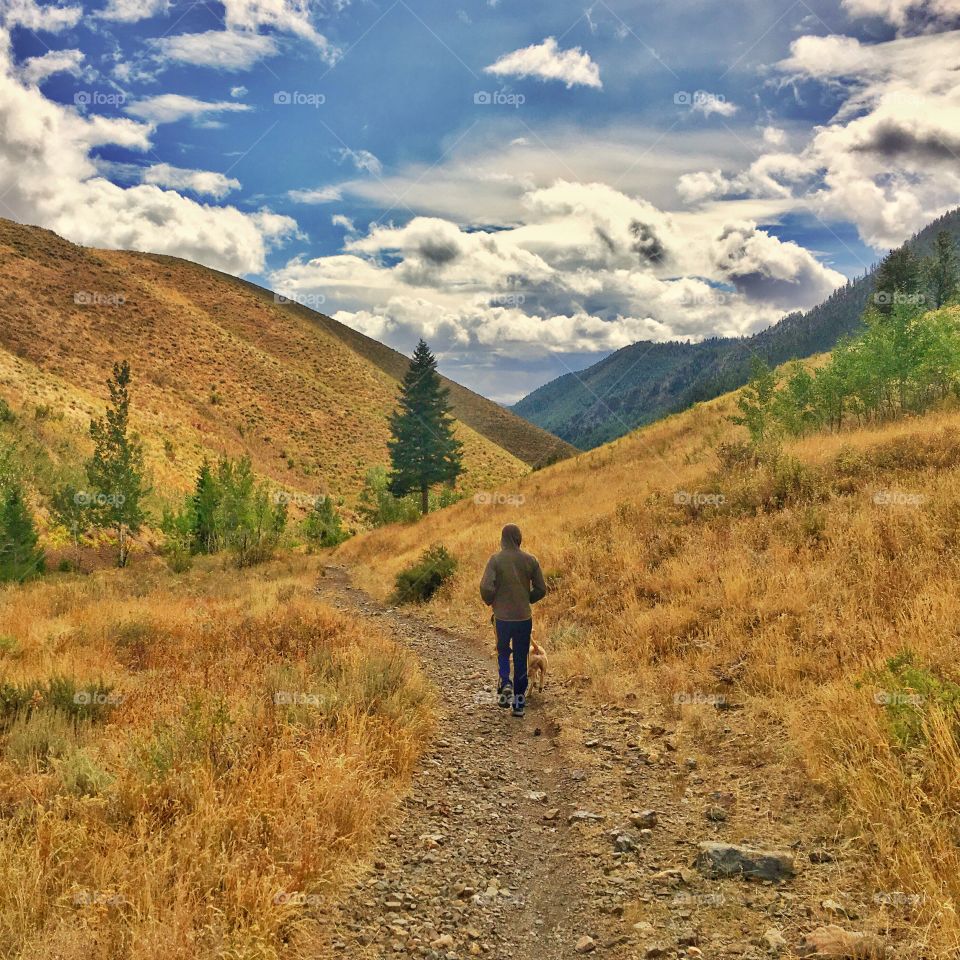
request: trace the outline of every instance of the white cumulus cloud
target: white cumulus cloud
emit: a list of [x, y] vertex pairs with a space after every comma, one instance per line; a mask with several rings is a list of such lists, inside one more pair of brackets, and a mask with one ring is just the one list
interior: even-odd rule
[[216, 172], [176, 167], [166, 163], [158, 163], [150, 166], [143, 173], [143, 183], [172, 188], [176, 190], [188, 190], [194, 193], [208, 195], [220, 199], [232, 191], [240, 188], [240, 181]]
[[502, 77], [535, 78], [541, 80], [556, 80], [565, 83], [568, 89], [576, 85], [580, 85], [600, 89], [602, 85], [598, 65], [579, 47], [564, 50], [560, 49], [555, 37], [547, 37], [542, 43], [533, 45], [505, 54], [485, 68], [485, 72]]
[[278, 52], [275, 42], [271, 37], [246, 31], [232, 30], [212, 30], [201, 33], [176, 35], [157, 39], [152, 42], [164, 60], [198, 66], [206, 66], [231, 71], [248, 70], [260, 60], [274, 55]]
[[42, 225], [79, 244], [174, 254], [235, 274], [259, 272], [264, 268], [267, 250], [296, 232], [295, 220], [264, 210], [249, 215], [232, 207], [209, 206], [152, 183], [123, 188], [104, 178], [91, 152], [96, 146], [111, 145], [140, 152], [151, 149], [152, 125], [131, 119], [81, 115], [76, 110], [47, 100], [36, 86], [24, 83], [11, 59], [9, 33], [0, 28], [0, 199], [0, 213], [20, 222]]
[[212, 102], [177, 94], [162, 94], [136, 101], [126, 107], [126, 111], [132, 115], [154, 124], [174, 122], [183, 118], [200, 119], [212, 114], [246, 111], [250, 109], [247, 105], [229, 101]]

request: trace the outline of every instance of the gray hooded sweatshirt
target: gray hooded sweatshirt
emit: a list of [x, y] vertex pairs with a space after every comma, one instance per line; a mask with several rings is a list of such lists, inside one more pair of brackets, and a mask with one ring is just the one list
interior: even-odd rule
[[484, 602], [493, 607], [494, 616], [499, 620], [512, 621], [529, 620], [532, 616], [531, 605], [542, 599], [547, 592], [540, 564], [536, 558], [520, 549], [522, 537], [519, 527], [509, 523], [503, 529], [501, 537], [501, 550], [489, 558], [480, 585], [480, 595]]

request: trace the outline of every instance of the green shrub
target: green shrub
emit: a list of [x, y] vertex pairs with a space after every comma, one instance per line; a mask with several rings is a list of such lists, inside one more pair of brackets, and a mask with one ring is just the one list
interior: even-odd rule
[[8, 758], [22, 767], [46, 769], [51, 760], [64, 756], [77, 746], [76, 726], [72, 718], [63, 712], [55, 709], [19, 713], [7, 731], [5, 752]]
[[0, 657], [5, 657], [13, 659], [20, 657], [22, 652], [16, 639], [10, 635], [0, 634]]
[[8, 403], [5, 399], [0, 398], [0, 423], [11, 423], [15, 420], [15, 416]]
[[457, 560], [441, 545], [437, 544], [432, 546], [422, 554], [417, 563], [399, 573], [395, 581], [395, 588], [390, 598], [390, 602], [398, 605], [409, 603], [421, 603], [430, 600], [444, 583], [454, 575], [457, 567]]
[[81, 683], [66, 677], [52, 677], [43, 681], [14, 683], [0, 682], [0, 728], [6, 727], [21, 715], [29, 716], [36, 712], [58, 712], [75, 720], [87, 720], [94, 721], [104, 719], [119, 701], [119, 697], [113, 693], [113, 688], [101, 681]]
[[367, 525], [375, 528], [394, 523], [413, 523], [420, 517], [419, 506], [415, 497], [410, 495], [400, 498], [394, 496], [388, 489], [388, 476], [385, 467], [374, 467], [367, 471], [364, 484], [358, 499], [357, 512]]
[[101, 768], [84, 748], [69, 748], [52, 764], [56, 769], [64, 792], [81, 797], [90, 797], [102, 794], [112, 785], [115, 779], [111, 774]]
[[336, 510], [331, 497], [327, 496], [321, 496], [316, 499], [311, 510], [301, 525], [301, 532], [311, 546], [320, 548], [335, 547], [349, 538], [350, 534], [343, 528], [342, 519]]
[[926, 739], [924, 730], [926, 719], [932, 709], [939, 709], [953, 718], [955, 735], [960, 739], [960, 685], [937, 676], [928, 668], [917, 663], [913, 652], [905, 650], [886, 661], [884, 668], [867, 674], [865, 680], [882, 688], [875, 696], [876, 702], [884, 707], [892, 740], [904, 750], [922, 746]]

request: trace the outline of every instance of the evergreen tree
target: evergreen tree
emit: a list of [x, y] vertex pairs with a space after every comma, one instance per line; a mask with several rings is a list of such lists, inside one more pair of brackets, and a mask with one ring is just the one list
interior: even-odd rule
[[952, 235], [947, 230], [941, 230], [936, 237], [933, 255], [927, 262], [927, 280], [933, 309], [941, 307], [956, 294], [958, 285], [958, 273], [956, 249]]
[[435, 360], [426, 343], [420, 339], [402, 384], [398, 410], [390, 418], [391, 438], [389, 442], [392, 469], [388, 488], [394, 496], [402, 497], [413, 490], [420, 493], [422, 515], [429, 511], [429, 494], [431, 486], [440, 483], [454, 484], [462, 470], [462, 445], [454, 436], [447, 389], [442, 385]]
[[873, 300], [877, 310], [884, 315], [890, 315], [895, 304], [919, 306], [919, 295], [922, 284], [922, 271], [920, 262], [906, 244], [892, 251], [880, 264], [875, 275]]
[[42, 573], [45, 567], [44, 552], [38, 545], [38, 535], [34, 521], [25, 500], [20, 482], [12, 481], [5, 484], [0, 505], [0, 582], [24, 582], [31, 577]]
[[137, 437], [129, 435], [129, 386], [131, 378], [129, 363], [124, 361], [114, 365], [112, 377], [107, 381], [110, 401], [105, 417], [91, 422], [90, 434], [94, 444], [94, 453], [86, 465], [87, 477], [95, 492], [92, 498], [91, 519], [95, 526], [112, 529], [116, 532], [118, 548], [118, 566], [125, 567], [129, 557], [128, 535], [138, 533], [146, 517], [141, 501], [150, 493], [145, 483], [142, 445]]
[[194, 553], [213, 554], [219, 549], [219, 537], [217, 523], [217, 516], [221, 498], [221, 489], [208, 461], [204, 460], [198, 474], [192, 499], [193, 527], [191, 537], [191, 548]]

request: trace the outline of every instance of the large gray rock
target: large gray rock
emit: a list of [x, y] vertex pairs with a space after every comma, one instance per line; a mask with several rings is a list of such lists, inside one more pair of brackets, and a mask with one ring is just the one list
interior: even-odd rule
[[733, 877], [741, 876], [750, 879], [777, 881], [786, 879], [793, 876], [795, 871], [793, 858], [790, 854], [780, 851], [769, 851], [719, 842], [700, 842], [695, 867], [704, 875], [710, 878]]

